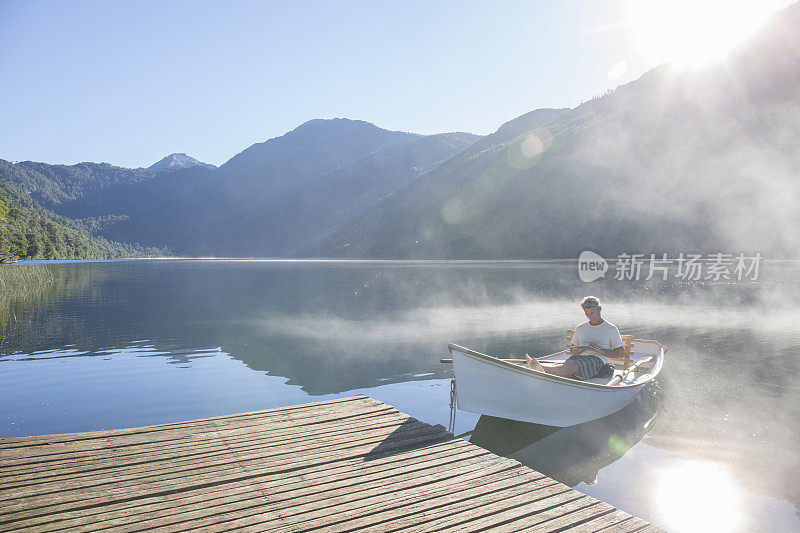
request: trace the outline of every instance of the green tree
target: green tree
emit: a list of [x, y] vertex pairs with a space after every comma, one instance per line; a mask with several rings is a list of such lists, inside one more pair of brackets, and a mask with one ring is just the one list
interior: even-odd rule
[[7, 245], [6, 241], [7, 231], [6, 227], [7, 223], [7, 207], [3, 199], [4, 193], [3, 189], [0, 187], [0, 259], [4, 259], [7, 253], [6, 249]]
[[[97, 221], [95, 226], [60, 216], [41, 206], [34, 198], [15, 187], [13, 183], [0, 181], [3, 187], [0, 191], [0, 199], [2, 222], [0, 226], [0, 259], [79, 259], [163, 255], [165, 251], [115, 243], [97, 235], [92, 235], [92, 228], [98, 229], [102, 223]], [[0, 160], [0, 168], [4, 161]]]
[[0, 188], [0, 231], [3, 231], [5, 227], [6, 221], [7, 207], [3, 199], [3, 190], [4, 189]]
[[28, 231], [25, 236], [27, 241], [26, 252], [26, 257], [31, 259], [35, 259], [39, 253], [39, 243], [36, 234], [32, 231]]

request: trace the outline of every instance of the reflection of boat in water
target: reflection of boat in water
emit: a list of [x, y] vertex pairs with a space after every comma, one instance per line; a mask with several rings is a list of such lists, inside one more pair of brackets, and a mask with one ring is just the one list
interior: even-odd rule
[[[667, 349], [656, 341], [635, 339], [626, 340], [626, 355], [622, 366], [607, 377], [584, 380], [563, 377], [530, 369], [522, 359], [499, 359], [452, 343], [448, 347], [452, 356], [453, 373], [456, 385], [457, 407], [462, 410], [514, 420], [563, 427], [582, 423], [601, 418], [622, 409], [632, 401], [647, 383], [651, 382], [662, 369]], [[569, 357], [566, 349], [538, 359], [543, 366], [564, 361]]]
[[627, 406], [613, 414], [597, 420], [564, 428], [514, 421], [485, 415], [481, 416], [469, 441], [496, 454], [512, 458], [554, 479], [573, 487], [581, 482], [592, 484], [596, 482], [597, 472], [620, 458], [652, 428], [661, 413], [661, 404], [653, 386], [649, 386]]

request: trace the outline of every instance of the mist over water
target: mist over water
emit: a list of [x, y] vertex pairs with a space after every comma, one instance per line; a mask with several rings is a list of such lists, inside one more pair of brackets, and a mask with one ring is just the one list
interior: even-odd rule
[[[593, 429], [534, 437], [526, 430], [532, 448], [517, 449], [518, 459], [541, 457], [541, 450], [588, 447], [601, 459], [561, 480], [625, 510], [677, 531], [685, 526], [667, 521], [664, 506], [688, 507], [670, 495], [687, 492], [689, 480], [714, 490], [730, 490], [729, 501], [744, 501], [730, 530], [746, 529], [756, 521], [787, 529], [800, 528], [797, 510], [800, 500], [794, 475], [799, 471], [800, 393], [799, 264], [766, 261], [756, 282], [622, 281], [609, 276], [589, 284], [580, 282], [574, 262], [285, 262], [151, 261], [47, 265], [60, 273], [36, 301], [10, 301], [0, 344], [0, 437], [137, 426], [260, 409], [362, 393], [376, 397], [425, 422], [447, 426], [450, 368], [438, 362], [450, 341], [498, 356], [551, 353], [562, 348], [566, 330], [585, 320], [577, 302], [588, 293], [600, 297], [604, 316], [624, 333], [657, 340], [671, 347], [664, 372], [647, 394], [654, 399], [620, 420], [603, 422]], [[477, 415], [458, 411], [456, 434], [475, 429]], [[554, 463], [530, 465], [544, 471]]]

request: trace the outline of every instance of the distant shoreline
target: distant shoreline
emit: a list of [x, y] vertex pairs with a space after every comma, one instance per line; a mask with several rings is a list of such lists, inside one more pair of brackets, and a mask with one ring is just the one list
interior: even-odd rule
[[[7, 263], [0, 263], [0, 265], [90, 263], [139, 262], [155, 261], [190, 262], [249, 262], [272, 263], [323, 264], [333, 263], [344, 264], [405, 264], [409, 265], [451, 264], [459, 265], [482, 264], [506, 264], [510, 265], [539, 264], [569, 264], [577, 262], [578, 258], [534, 259], [384, 259], [356, 258], [352, 259], [332, 258], [258, 258], [236, 257], [133, 257], [109, 259], [53, 259], [19, 260]], [[794, 259], [763, 259], [764, 263], [775, 264], [800, 262], [800, 258]], [[711, 261], [702, 258], [700, 262]]]
[[290, 263], [353, 263], [376, 264], [484, 264], [488, 263], [505, 264], [544, 264], [571, 263], [577, 261], [577, 258], [559, 259], [351, 259], [317, 258], [249, 258], [225, 257], [142, 257], [138, 258], [92, 259], [73, 259], [29, 260], [19, 261], [15, 263], [34, 264], [94, 263], [153, 261], [180, 261], [237, 262]]

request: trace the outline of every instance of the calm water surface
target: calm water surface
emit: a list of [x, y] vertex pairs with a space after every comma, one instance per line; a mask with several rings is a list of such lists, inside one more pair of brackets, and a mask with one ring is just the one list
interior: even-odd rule
[[603, 299], [604, 316], [627, 334], [659, 340], [671, 347], [664, 373], [625, 410], [599, 421], [561, 430], [457, 412], [455, 432], [475, 443], [518, 460], [584, 492], [673, 531], [800, 531], [800, 384], [800, 266], [794, 263], [766, 263], [757, 281], [729, 283], [601, 280], [584, 285], [572, 262], [289, 262], [173, 261], [80, 262], [49, 264], [57, 279], [29, 297], [7, 297], [0, 347], [0, 436], [5, 437], [149, 425], [315, 401], [363, 393], [390, 404], [424, 422], [449, 426], [450, 368], [438, 362], [450, 341], [495, 355], [552, 353], [562, 347], [565, 330], [584, 320], [577, 302], [589, 292]]

